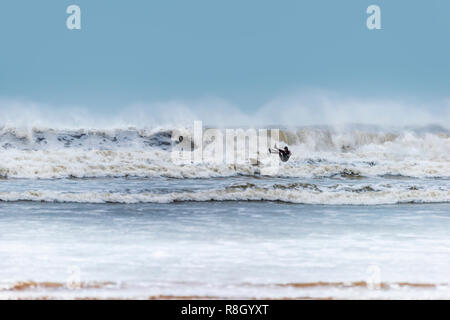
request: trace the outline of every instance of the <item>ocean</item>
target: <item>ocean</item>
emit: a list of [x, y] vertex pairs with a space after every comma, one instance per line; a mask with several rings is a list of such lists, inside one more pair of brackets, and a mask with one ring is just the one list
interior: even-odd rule
[[[439, 126], [390, 128], [353, 125], [344, 128], [322, 127], [284, 128], [280, 130], [281, 143], [289, 145], [293, 155], [287, 163], [280, 162], [276, 174], [266, 175], [252, 163], [231, 164], [210, 162], [176, 164], [171, 160], [174, 128], [68, 129], [1, 127], [0, 133], [0, 299], [130, 299], [225, 298], [248, 299], [259, 298], [296, 299], [450, 299], [450, 131]], [[188, 132], [187, 128], [176, 128], [181, 132]]]

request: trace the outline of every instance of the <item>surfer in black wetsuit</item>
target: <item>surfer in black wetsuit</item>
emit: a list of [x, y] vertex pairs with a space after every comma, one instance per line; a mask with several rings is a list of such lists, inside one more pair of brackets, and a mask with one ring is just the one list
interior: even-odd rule
[[285, 146], [284, 149], [277, 149], [279, 148], [273, 149], [273, 150], [269, 148], [269, 153], [277, 153], [278, 151], [279, 156], [281, 161], [286, 162], [288, 161], [291, 155], [291, 151], [289, 150], [287, 146]]

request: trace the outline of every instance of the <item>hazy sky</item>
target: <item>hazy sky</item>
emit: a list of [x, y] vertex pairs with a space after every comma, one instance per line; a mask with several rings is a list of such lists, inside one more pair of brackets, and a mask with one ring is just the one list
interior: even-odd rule
[[[127, 1], [95, 0], [1, 0], [0, 8], [0, 98], [25, 99], [51, 104], [81, 104], [92, 108], [131, 103], [139, 101], [160, 101], [174, 99], [194, 99], [206, 96], [220, 97], [250, 111], [273, 97], [298, 90], [323, 89], [363, 97], [423, 99], [444, 99], [450, 97], [450, 1], [444, 0], [375, 0], [309, 1], [291, 0], [132, 0]], [[82, 13], [82, 30], [69, 31], [66, 27], [66, 8], [72, 4], [80, 5]], [[369, 31], [366, 27], [366, 9], [371, 3], [381, 6], [382, 30]]]

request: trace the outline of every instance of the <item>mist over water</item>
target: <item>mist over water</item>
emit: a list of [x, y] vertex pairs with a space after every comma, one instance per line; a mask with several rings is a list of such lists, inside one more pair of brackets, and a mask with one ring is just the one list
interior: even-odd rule
[[450, 130], [450, 99], [422, 102], [398, 99], [364, 98], [347, 96], [319, 90], [311, 90], [311, 92], [301, 92], [275, 97], [255, 108], [250, 108], [244, 105], [237, 105], [225, 99], [210, 97], [188, 100], [176, 99], [165, 101], [139, 102], [127, 104], [122, 107], [92, 106], [50, 105], [26, 100], [0, 99], [0, 125], [11, 127], [22, 128], [85, 129], [93, 128], [102, 129], [137, 127], [135, 128], [162, 127], [171, 129], [178, 126], [192, 126], [193, 121], [202, 120], [205, 126], [224, 127], [259, 127], [270, 126], [293, 127], [317, 125], [327, 125], [337, 127], [350, 124], [375, 125], [385, 127], [430, 126], [435, 125]]

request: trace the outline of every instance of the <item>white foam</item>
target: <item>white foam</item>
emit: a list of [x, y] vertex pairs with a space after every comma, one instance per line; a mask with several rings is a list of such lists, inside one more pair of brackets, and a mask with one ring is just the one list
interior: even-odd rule
[[[196, 178], [223, 177], [237, 175], [254, 175], [259, 169], [249, 164], [235, 164], [216, 163], [209, 159], [207, 150], [209, 147], [205, 142], [204, 163], [179, 165], [171, 162], [171, 130], [152, 129], [148, 128], [110, 129], [93, 130], [89, 129], [63, 130], [36, 128], [29, 130], [23, 128], [3, 127], [0, 131], [0, 177], [12, 178], [122, 177], [126, 176], [147, 177], [163, 176], [177, 178]], [[349, 173], [361, 176], [400, 175], [421, 178], [425, 177], [446, 178], [450, 177], [450, 134], [445, 131], [423, 133], [417, 130], [385, 131], [378, 129], [374, 131], [350, 128], [339, 130], [335, 128], [321, 128], [286, 129], [281, 131], [281, 139], [291, 147], [293, 155], [288, 163], [281, 163], [276, 176], [307, 178], [312, 177], [328, 177]], [[185, 135], [186, 140], [190, 140], [188, 128], [181, 127], [176, 129]]]
[[138, 193], [92, 192], [69, 192], [43, 191], [9, 192], [0, 192], [0, 201], [7, 201], [71, 202], [78, 203], [166, 203], [190, 201], [200, 202], [209, 201], [279, 201], [291, 203], [312, 204], [351, 205], [372, 205], [406, 203], [429, 203], [450, 202], [450, 190], [445, 190], [441, 188], [436, 188], [417, 190], [405, 190], [398, 188], [360, 192], [353, 190], [338, 188], [334, 190], [322, 190], [291, 188], [271, 188], [251, 186], [243, 188], [230, 188], [190, 192], [174, 192], [162, 194], [147, 192]]

